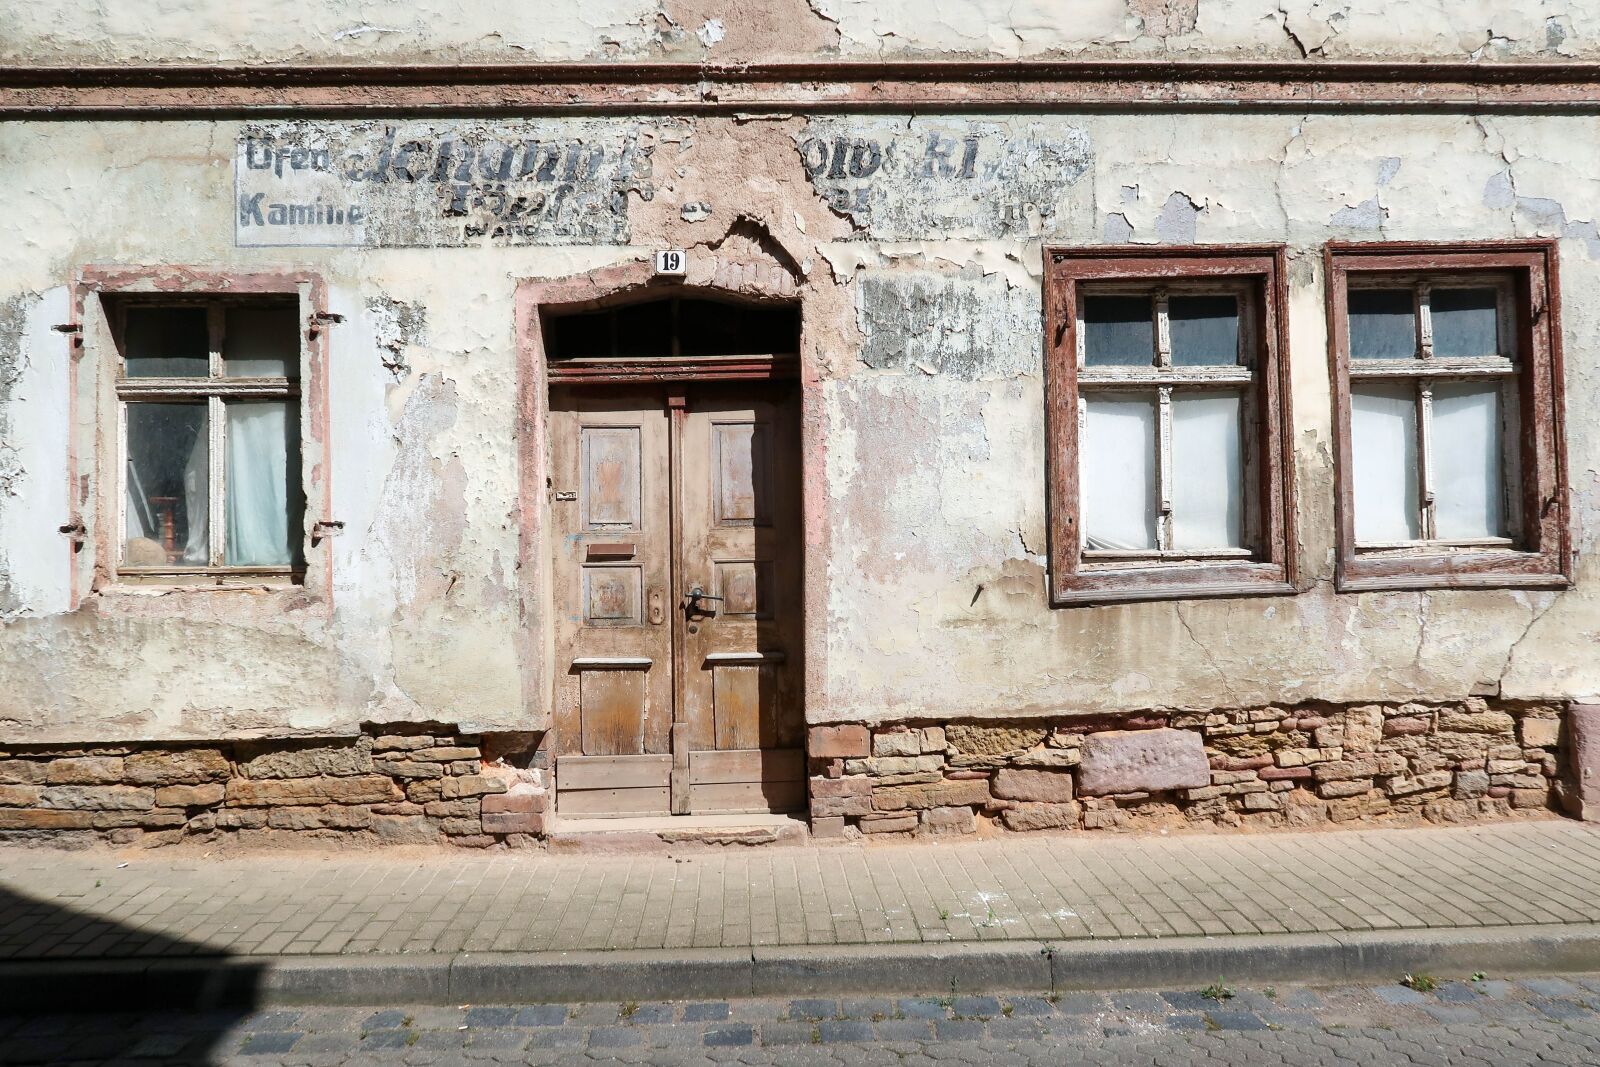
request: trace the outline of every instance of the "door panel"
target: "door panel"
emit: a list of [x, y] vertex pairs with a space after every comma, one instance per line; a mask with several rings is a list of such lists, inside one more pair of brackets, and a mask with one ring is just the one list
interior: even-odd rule
[[587, 815], [796, 810], [805, 806], [805, 779], [802, 747], [798, 417], [782, 391], [746, 385], [657, 388], [597, 396], [579, 389], [552, 389], [550, 431], [559, 676], [555, 710], [558, 813]]
[[[665, 606], [672, 602], [668, 422], [659, 397], [645, 393], [596, 396], [553, 389], [550, 422], [552, 522], [556, 555], [553, 568], [558, 666], [554, 713], [558, 812], [572, 814], [666, 814], [673, 708], [672, 665], [672, 620]], [[639, 757], [658, 756], [631, 769], [627, 786], [605, 780], [617, 757]], [[586, 769], [586, 760], [602, 761]]]
[[[681, 428], [681, 594], [697, 588], [710, 595], [686, 609], [681, 681], [678, 685], [683, 735], [693, 753], [800, 749], [802, 720], [798, 699], [801, 662], [798, 423], [794, 408], [778, 393], [750, 390], [715, 392], [708, 389], [691, 394]], [[707, 784], [692, 781], [682, 811], [782, 811], [804, 807], [804, 790], [785, 780], [763, 778], [763, 767], [777, 766], [756, 759], [748, 779]], [[686, 754], [678, 753], [679, 774]]]

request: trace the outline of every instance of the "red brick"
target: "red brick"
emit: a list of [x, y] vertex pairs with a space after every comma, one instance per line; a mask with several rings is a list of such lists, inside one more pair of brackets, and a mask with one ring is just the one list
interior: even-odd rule
[[1313, 777], [1313, 770], [1308, 766], [1282, 768], [1274, 767], [1264, 767], [1257, 771], [1257, 777], [1264, 781], [1283, 780], [1305, 780]]
[[810, 730], [808, 740], [808, 755], [813, 758], [867, 758], [870, 754], [870, 740], [867, 728], [861, 725], [844, 725], [842, 726], [814, 727]]
[[490, 794], [483, 797], [481, 810], [484, 815], [509, 813], [524, 814], [540, 814], [548, 809], [548, 793], [529, 783], [519, 783], [511, 787], [507, 792], [499, 794]]
[[813, 798], [839, 798], [869, 796], [872, 790], [872, 778], [860, 775], [835, 779], [814, 777], [810, 779], [810, 793]]

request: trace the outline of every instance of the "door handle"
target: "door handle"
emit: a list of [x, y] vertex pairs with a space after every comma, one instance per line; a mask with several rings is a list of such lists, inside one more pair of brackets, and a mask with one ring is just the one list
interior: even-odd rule
[[714, 611], [704, 609], [699, 606], [702, 601], [715, 601], [722, 602], [724, 597], [708, 595], [697, 585], [686, 593], [687, 602], [685, 606], [685, 610], [701, 614], [714, 614]]

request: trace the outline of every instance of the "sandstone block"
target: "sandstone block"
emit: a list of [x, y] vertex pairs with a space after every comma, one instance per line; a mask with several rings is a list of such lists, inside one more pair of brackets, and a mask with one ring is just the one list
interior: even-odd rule
[[967, 724], [958, 724], [945, 727], [946, 744], [964, 754], [980, 756], [996, 756], [1028, 749], [1043, 742], [1050, 732], [1049, 728], [1025, 726], [994, 726]]
[[1484, 710], [1475, 711], [1471, 710], [1444, 709], [1439, 716], [1439, 729], [1461, 733], [1474, 733], [1510, 736], [1514, 733], [1515, 719], [1508, 713]]
[[409, 751], [427, 748], [435, 745], [435, 739], [428, 735], [383, 735], [375, 738], [373, 742], [373, 750], [378, 751]]
[[395, 803], [372, 805], [370, 809], [374, 816], [419, 816], [424, 814], [424, 809], [422, 805], [404, 801]]
[[32, 830], [87, 829], [92, 826], [94, 812], [79, 810], [55, 810], [40, 808], [22, 809], [0, 809], [0, 830]]
[[439, 830], [430, 820], [420, 816], [390, 815], [374, 815], [372, 820], [371, 830], [380, 842], [391, 845], [406, 844], [432, 844], [438, 840]]
[[1370, 778], [1378, 773], [1378, 761], [1373, 757], [1366, 757], [1358, 759], [1341, 760], [1317, 764], [1313, 769], [1314, 778], [1320, 782], [1347, 780], [1361, 778]]
[[1315, 730], [1313, 734], [1315, 745], [1322, 748], [1342, 747], [1344, 741], [1345, 733], [1343, 725], [1325, 725]]
[[120, 757], [70, 757], [53, 760], [46, 770], [46, 781], [51, 784], [102, 784], [119, 783], [124, 780], [124, 759]]
[[915, 830], [919, 822], [918, 817], [913, 811], [886, 816], [879, 814], [863, 816], [859, 823], [859, 829], [863, 834], [905, 832]]
[[545, 830], [547, 815], [543, 812], [527, 812], [506, 811], [502, 812], [484, 812], [480, 823], [484, 832], [490, 834], [519, 834], [542, 835]]
[[1281, 797], [1269, 792], [1259, 792], [1243, 796], [1243, 808], [1248, 811], [1276, 811], [1282, 808]]
[[242, 776], [254, 779], [282, 779], [324, 776], [349, 776], [369, 774], [374, 770], [371, 753], [364, 745], [351, 744], [326, 747], [300, 748], [266, 753], [241, 762], [239, 768]]
[[1015, 831], [1025, 831], [1060, 828], [1074, 828], [1078, 826], [1082, 810], [1077, 803], [1045, 804], [1020, 803], [1002, 811], [999, 817], [1005, 828]]
[[406, 799], [418, 803], [425, 803], [429, 801], [443, 799], [443, 780], [412, 780], [405, 783], [404, 790]]
[[235, 830], [253, 830], [265, 828], [267, 820], [266, 810], [232, 809], [225, 808], [217, 812], [217, 826], [222, 829]]
[[538, 814], [548, 811], [549, 795], [544, 789], [527, 782], [519, 782], [512, 785], [503, 793], [484, 795], [481, 804], [481, 811], [486, 814], [503, 814], [507, 813]]
[[821, 777], [812, 777], [809, 784], [810, 794], [813, 798], [838, 798], [864, 796], [870, 796], [873, 788], [873, 782], [868, 777], [858, 777], [833, 779]]
[[1081, 761], [1081, 747], [1069, 748], [1043, 748], [1017, 754], [1009, 759], [1010, 765], [1025, 768], [1046, 768], [1067, 769], [1077, 766]]
[[155, 806], [154, 790], [148, 788], [128, 786], [63, 785], [47, 787], [42, 791], [39, 801], [41, 807], [53, 809], [107, 811], [111, 810], [132, 811], [149, 810]]
[[158, 829], [171, 828], [185, 825], [188, 821], [185, 812], [169, 810], [151, 810], [149, 811], [102, 811], [94, 813], [92, 825], [95, 829], [105, 830], [119, 828], [137, 827], [147, 829]]
[[444, 767], [437, 763], [413, 762], [402, 760], [376, 759], [372, 761], [371, 770], [375, 773], [399, 778], [424, 780], [443, 778], [445, 774]]
[[1486, 795], [1490, 785], [1489, 776], [1485, 770], [1463, 770], [1455, 775], [1454, 795], [1459, 799], [1467, 799]]
[[421, 761], [444, 762], [459, 760], [480, 760], [480, 749], [474, 746], [438, 746], [411, 751], [405, 758]]
[[1184, 795], [1188, 801], [1204, 801], [1227, 795], [1228, 791], [1226, 787], [1220, 786], [1208, 786], [1185, 790]]
[[497, 776], [469, 775], [457, 777], [447, 778], [441, 783], [441, 798], [446, 800], [465, 797], [504, 793], [509, 789], [510, 783], [505, 779]]
[[1234, 772], [1256, 770], [1273, 766], [1275, 762], [1274, 756], [1269, 753], [1263, 753], [1248, 757], [1237, 757], [1222, 755], [1210, 757], [1210, 763], [1214, 771]]
[[879, 732], [873, 736], [872, 750], [873, 756], [899, 756], [914, 757], [921, 754], [921, 731], [897, 731]]
[[439, 827], [445, 834], [455, 836], [476, 836], [481, 834], [482, 828], [481, 818], [447, 818], [438, 823]]
[[1318, 784], [1317, 791], [1322, 798], [1335, 798], [1354, 797], [1371, 791], [1374, 787], [1373, 779], [1340, 779], [1325, 781]]
[[309, 806], [329, 803], [348, 804], [386, 803], [403, 799], [403, 793], [389, 777], [375, 775], [344, 777], [325, 776], [276, 780], [260, 780], [236, 778], [226, 784], [226, 804], [233, 807]]
[[461, 776], [481, 773], [482, 765], [480, 760], [459, 760], [453, 761], [446, 765], [447, 770], [450, 775]]
[[812, 727], [808, 734], [807, 752], [811, 758], [864, 758], [870, 756], [870, 739], [867, 727], [860, 725]]
[[155, 791], [156, 805], [164, 807], [192, 807], [213, 805], [221, 802], [224, 796], [224, 786], [219, 783], [208, 783], [199, 785], [173, 785], [158, 787]]
[[479, 814], [481, 809], [479, 804], [475, 800], [444, 800], [428, 802], [424, 806], [424, 813], [429, 816], [439, 818], [470, 818]]
[[1431, 719], [1423, 717], [1401, 717], [1387, 719], [1382, 726], [1384, 736], [1402, 736], [1426, 734], [1431, 726]]
[[921, 748], [923, 752], [941, 752], [946, 748], [947, 742], [944, 727], [924, 727], [921, 731]]
[[1272, 767], [1264, 768], [1257, 772], [1257, 776], [1263, 781], [1297, 781], [1311, 779], [1314, 773], [1311, 766], [1287, 766], [1285, 767]]
[[1008, 768], [1003, 768], [997, 772], [992, 787], [993, 796], [1005, 799], [1056, 804], [1069, 802], [1075, 798], [1072, 773], [1063, 770]]
[[219, 751], [212, 749], [181, 749], [168, 752], [140, 752], [126, 756], [124, 774], [129, 784], [161, 786], [225, 781], [230, 772], [229, 760]]
[[1213, 785], [1229, 785], [1258, 780], [1258, 775], [1253, 771], [1242, 771], [1212, 770], [1211, 775], [1211, 781]]
[[871, 795], [862, 796], [826, 797], [815, 797], [811, 802], [810, 811], [815, 816], [829, 817], [868, 814], [874, 810]]
[[920, 815], [919, 833], [936, 836], [968, 834], [976, 832], [976, 814], [971, 807], [941, 807], [922, 811]]
[[36, 785], [0, 784], [0, 806], [21, 807], [33, 806], [38, 802], [41, 794], [41, 787]]
[[1079, 792], [1096, 795], [1202, 787], [1210, 784], [1210, 768], [1200, 733], [1163, 728], [1139, 731], [1111, 731], [1088, 735], [1084, 741], [1078, 775]]
[[954, 781], [948, 780], [935, 783], [877, 788], [872, 795], [872, 807], [878, 811], [892, 811], [966, 805], [984, 805], [991, 799], [988, 781], [982, 779]]
[[1520, 725], [1520, 737], [1523, 744], [1530, 747], [1555, 747], [1559, 744], [1560, 730], [1560, 720], [1543, 718], [1523, 718]]
[[824, 840], [841, 839], [848, 836], [846, 828], [847, 824], [845, 818], [838, 816], [819, 817], [813, 814], [810, 820], [810, 831], [813, 839]]
[[39, 761], [16, 759], [0, 760], [0, 783], [31, 784], [43, 784], [46, 780], [47, 764]]
[[1390, 796], [1403, 796], [1434, 789], [1440, 789], [1451, 785], [1454, 775], [1449, 770], [1440, 770], [1407, 778], [1396, 778], [1387, 783], [1385, 790]]
[[1514, 788], [1510, 795], [1512, 806], [1519, 809], [1536, 809], [1548, 807], [1549, 802], [1549, 792], [1543, 788]]
[[300, 830], [319, 829], [365, 829], [371, 826], [373, 816], [367, 808], [342, 805], [328, 805], [317, 807], [279, 807], [268, 811], [268, 827], [275, 829]]

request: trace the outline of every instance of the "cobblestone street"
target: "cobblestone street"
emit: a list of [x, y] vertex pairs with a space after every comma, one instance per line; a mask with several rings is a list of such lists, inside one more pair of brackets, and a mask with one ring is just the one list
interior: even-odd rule
[[0, 1064], [199, 1063], [333, 1067], [386, 1063], [425, 1065], [487, 1061], [544, 1065], [587, 1060], [658, 1064], [745, 1063], [919, 1064], [943, 1061], [1008, 1064], [1363, 1064], [1472, 1065], [1595, 1064], [1600, 1057], [1600, 975], [1563, 978], [1441, 980], [1427, 993], [1396, 985], [1063, 994], [1057, 997], [967, 995], [956, 990], [946, 997], [761, 1000], [671, 1003], [270, 1010], [242, 1016], [202, 1015], [0, 1017]]

